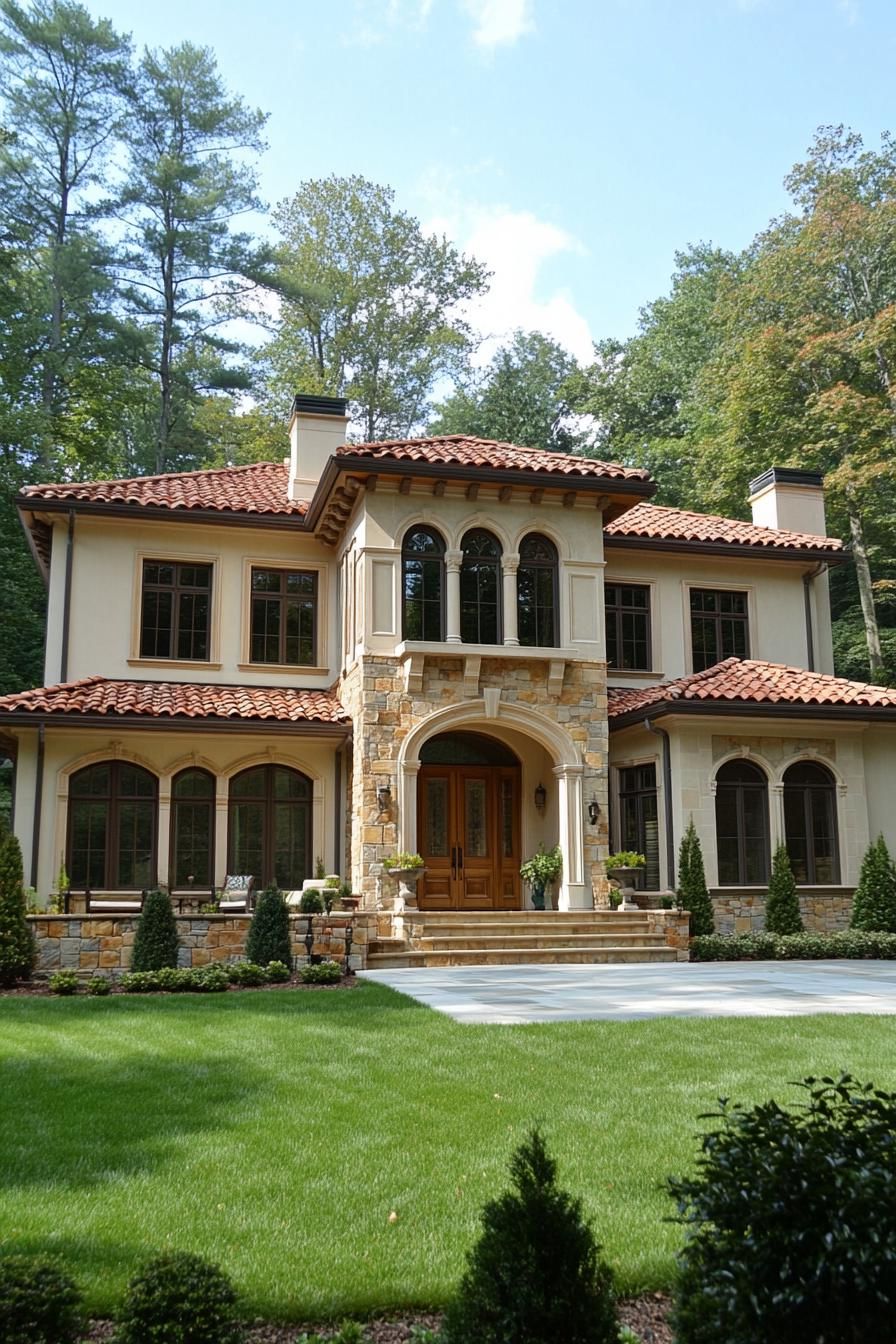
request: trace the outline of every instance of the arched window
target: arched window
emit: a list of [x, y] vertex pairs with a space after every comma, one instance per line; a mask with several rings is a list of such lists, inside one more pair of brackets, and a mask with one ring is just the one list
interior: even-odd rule
[[171, 806], [171, 858], [170, 881], [172, 887], [181, 888], [194, 885], [200, 888], [209, 888], [213, 881], [215, 814], [215, 779], [206, 770], [190, 768], [179, 773], [173, 780]]
[[556, 647], [559, 642], [557, 637], [558, 621], [558, 559], [556, 547], [542, 534], [529, 534], [520, 544], [520, 560], [518, 572], [518, 632], [521, 645], [533, 647]]
[[747, 760], [731, 760], [719, 768], [716, 778], [716, 824], [719, 884], [735, 886], [766, 884], [769, 877], [768, 782], [763, 771]]
[[460, 579], [461, 615], [461, 639], [463, 643], [480, 644], [498, 644], [502, 641], [501, 578], [501, 547], [495, 536], [483, 529], [473, 529], [464, 536], [461, 547], [463, 555]]
[[835, 782], [830, 770], [815, 762], [801, 761], [789, 767], [783, 777], [785, 841], [796, 883], [814, 885], [836, 884], [840, 882]]
[[228, 873], [244, 875], [251, 874], [261, 886], [273, 883], [286, 890], [297, 889], [311, 874], [311, 825], [312, 793], [311, 782], [302, 774], [288, 767], [265, 765], [251, 768], [233, 777], [230, 784], [228, 847]]
[[402, 548], [403, 637], [407, 640], [440, 641], [444, 639], [444, 541], [438, 533], [427, 527], [420, 526], [411, 529], [405, 535]]
[[67, 861], [72, 888], [77, 890], [143, 890], [156, 881], [157, 779], [148, 771], [129, 762], [116, 760], [95, 763], [73, 774], [69, 782], [68, 852]]

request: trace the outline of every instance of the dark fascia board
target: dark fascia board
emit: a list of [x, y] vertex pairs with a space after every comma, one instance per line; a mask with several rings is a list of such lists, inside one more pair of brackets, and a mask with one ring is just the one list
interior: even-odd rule
[[823, 561], [833, 566], [848, 562], [852, 558], [847, 550], [833, 551], [821, 548], [802, 549], [752, 545], [744, 543], [723, 543], [697, 540], [605, 536], [604, 541], [605, 550], [618, 549], [708, 554], [739, 558], [811, 562], [817, 563]]
[[45, 562], [35, 542], [32, 527], [36, 520], [31, 512], [30, 519], [26, 520], [25, 512], [20, 506], [17, 510], [20, 523], [24, 531], [27, 543], [33, 559], [46, 587], [49, 588], [49, 567]]
[[148, 731], [221, 731], [259, 734], [269, 730], [297, 735], [344, 739], [351, 735], [353, 725], [314, 721], [294, 721], [271, 719], [196, 718], [169, 716], [51, 713], [27, 711], [0, 711], [0, 723], [38, 728], [75, 729], [120, 728]]
[[652, 703], [615, 716], [609, 715], [609, 731], [611, 732], [639, 723], [644, 720], [677, 715], [686, 715], [742, 718], [782, 717], [846, 721], [896, 721], [896, 707], [878, 706], [799, 704], [780, 702], [739, 702], [727, 700], [707, 701], [686, 701], [674, 699]]
[[39, 500], [34, 497], [19, 495], [15, 501], [24, 525], [28, 530], [28, 524], [24, 517], [25, 511], [33, 515], [48, 512], [66, 513], [74, 511], [80, 514], [110, 517], [143, 518], [172, 523], [187, 522], [255, 528], [277, 528], [287, 530], [308, 530], [307, 516], [259, 513], [246, 513], [209, 509], [173, 509], [152, 505], [143, 505], [64, 499]]

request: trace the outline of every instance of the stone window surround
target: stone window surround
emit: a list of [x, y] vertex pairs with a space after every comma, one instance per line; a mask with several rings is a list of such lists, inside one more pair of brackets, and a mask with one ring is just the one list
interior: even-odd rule
[[[174, 667], [180, 669], [220, 670], [222, 666], [220, 647], [221, 622], [220, 615], [222, 585], [220, 573], [221, 556], [213, 553], [181, 551], [175, 548], [167, 548], [163, 551], [141, 549], [136, 552], [134, 562], [133, 593], [131, 608], [130, 655], [127, 659], [128, 666], [155, 668]], [[145, 563], [203, 564], [211, 566], [211, 597], [209, 619], [209, 658], [201, 660], [179, 659], [173, 656], [165, 658], [146, 657], [141, 655], [140, 646], [143, 599], [143, 573]]]
[[[268, 557], [242, 556], [242, 612], [240, 642], [241, 661], [237, 664], [239, 671], [288, 674], [292, 676], [329, 675], [328, 600], [329, 565], [325, 562], [303, 559], [290, 563]], [[294, 664], [257, 663], [251, 661], [252, 569], [288, 570], [317, 574], [317, 592], [315, 665]]]
[[688, 579], [681, 580], [683, 630], [685, 643], [685, 675], [691, 675], [694, 671], [693, 644], [691, 634], [691, 614], [690, 603], [692, 590], [739, 592], [746, 594], [747, 602], [746, 626], [747, 630], [747, 658], [759, 658], [761, 646], [760, 634], [757, 611], [757, 591], [755, 583], [745, 581], [735, 582], [725, 582], [713, 578], [711, 582]]

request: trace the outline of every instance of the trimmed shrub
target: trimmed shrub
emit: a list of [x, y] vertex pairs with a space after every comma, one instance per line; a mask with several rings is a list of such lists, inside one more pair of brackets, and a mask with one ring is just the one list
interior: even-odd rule
[[712, 903], [706, 883], [701, 844], [691, 817], [681, 843], [679, 856], [677, 893], [683, 908], [690, 912], [690, 933], [691, 937], [712, 934], [714, 930], [714, 919]]
[[290, 980], [292, 974], [289, 966], [278, 960], [273, 960], [267, 964], [267, 978], [272, 983], [284, 983]]
[[10, 833], [0, 839], [0, 985], [9, 986], [20, 980], [30, 978], [36, 961], [36, 946], [32, 931], [26, 920], [26, 899], [24, 887], [21, 848], [16, 837]]
[[167, 893], [157, 889], [148, 893], [137, 925], [130, 970], [134, 972], [157, 971], [163, 968], [177, 968], [179, 944], [175, 919], [170, 899]]
[[258, 986], [267, 983], [268, 978], [266, 968], [248, 961], [229, 964], [226, 969], [230, 983], [242, 986]]
[[72, 1279], [51, 1262], [25, 1256], [15, 1255], [0, 1259], [0, 1339], [5, 1344], [73, 1344], [79, 1336], [81, 1294]]
[[809, 933], [782, 935], [760, 932], [737, 935], [707, 935], [693, 939], [690, 948], [691, 960], [700, 962], [758, 960], [896, 959], [896, 935], [848, 930], [829, 934]]
[[195, 1254], [172, 1252], [162, 1254], [148, 1262], [128, 1283], [114, 1344], [236, 1344], [244, 1335], [236, 1320], [237, 1297], [229, 1278], [215, 1265]]
[[319, 891], [315, 889], [310, 889], [303, 892], [300, 901], [299, 908], [302, 913], [306, 914], [323, 913], [324, 909], [324, 905], [323, 900]]
[[445, 1344], [553, 1344], [617, 1344], [618, 1334], [611, 1270], [603, 1260], [591, 1227], [584, 1217], [581, 1201], [556, 1186], [556, 1164], [548, 1153], [540, 1130], [534, 1128], [510, 1159], [512, 1190], [484, 1205], [480, 1238], [468, 1255], [465, 1273], [444, 1318], [443, 1337]]
[[768, 932], [780, 934], [798, 934], [804, 930], [796, 887], [786, 846], [780, 844], [774, 853], [772, 870], [766, 902], [765, 923]]
[[72, 996], [78, 992], [80, 982], [78, 974], [72, 970], [61, 970], [52, 974], [49, 978], [49, 987], [52, 992], [60, 996]]
[[854, 895], [850, 925], [851, 929], [873, 932], [896, 933], [896, 869], [882, 834], [869, 847], [864, 856], [860, 873], [860, 879]]
[[87, 982], [87, 994], [94, 997], [99, 997], [108, 996], [111, 991], [111, 983], [108, 978], [101, 976], [94, 976]]
[[260, 897], [250, 925], [246, 946], [246, 957], [249, 962], [264, 966], [275, 960], [292, 965], [292, 949], [288, 910], [284, 897], [276, 886], [268, 886]]
[[176, 992], [221, 992], [227, 989], [229, 982], [227, 971], [217, 963], [197, 968], [163, 968], [157, 971], [132, 972], [122, 975], [117, 983], [127, 993]]
[[310, 984], [334, 984], [340, 982], [342, 975], [342, 968], [338, 962], [331, 960], [326, 960], [315, 964], [309, 963], [302, 967], [300, 974], [303, 982]]
[[702, 1138], [695, 1178], [668, 1181], [687, 1239], [680, 1255], [673, 1324], [677, 1344], [792, 1344], [796, 1341], [823, 1341], [830, 1344], [892, 1338], [896, 1309], [896, 1143], [896, 1093], [885, 1093], [845, 1075], [838, 1080], [807, 1078], [801, 1083], [809, 1103], [788, 1111], [772, 1100], [749, 1109], [723, 1101], [708, 1118], [721, 1123]]
[[196, 992], [226, 992], [229, 982], [226, 970], [219, 964], [210, 964], [203, 967], [193, 969], [190, 973], [192, 977], [192, 989]]

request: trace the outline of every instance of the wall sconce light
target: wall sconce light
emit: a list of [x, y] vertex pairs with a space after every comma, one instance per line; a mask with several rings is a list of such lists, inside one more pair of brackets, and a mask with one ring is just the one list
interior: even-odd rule
[[547, 792], [541, 781], [534, 791], [534, 800], [536, 808], [539, 813], [543, 813], [545, 809], [547, 797]]
[[388, 781], [377, 787], [376, 794], [377, 802], [380, 812], [384, 812], [388, 810], [391, 804], [392, 797], [390, 785]]
[[592, 797], [587, 806], [588, 817], [591, 825], [596, 825], [600, 815], [600, 806], [596, 797]]

